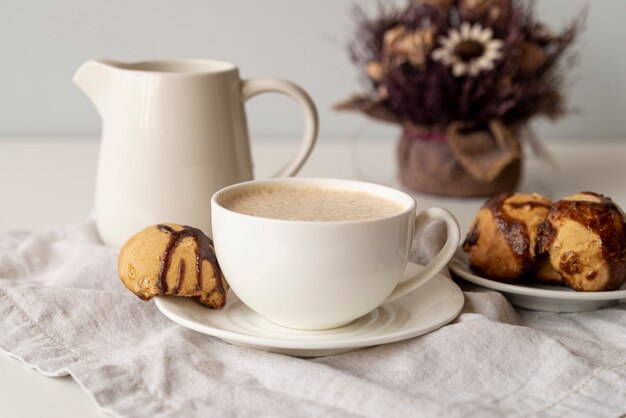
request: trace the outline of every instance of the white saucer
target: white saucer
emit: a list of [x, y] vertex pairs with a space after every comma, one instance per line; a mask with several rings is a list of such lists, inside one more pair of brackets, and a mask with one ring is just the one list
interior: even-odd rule
[[570, 288], [563, 286], [555, 286], [539, 284], [528, 284], [524, 283], [512, 284], [502, 283], [478, 276], [471, 269], [468, 262], [467, 254], [459, 249], [449, 264], [449, 268], [458, 276], [474, 284], [503, 293], [509, 300], [515, 306], [532, 310], [556, 312], [579, 312], [590, 311], [610, 306], [616, 304], [621, 300], [626, 300], [626, 283], [619, 290], [595, 292], [577, 292]]
[[[187, 298], [173, 297], [156, 297], [156, 304], [159, 310], [176, 323], [199, 332], [214, 336], [233, 344], [302, 357], [312, 357], [332, 355], [355, 350], [366, 347], [399, 341], [425, 334], [451, 322], [460, 312], [464, 303], [463, 293], [453, 281], [440, 273], [417, 290], [398, 300], [380, 307], [366, 315], [343, 327], [320, 331], [308, 331], [286, 328], [272, 323], [243, 304], [232, 291], [228, 295], [226, 306], [220, 310], [210, 310]], [[412, 276], [423, 267], [410, 263], [405, 271], [403, 280]]]

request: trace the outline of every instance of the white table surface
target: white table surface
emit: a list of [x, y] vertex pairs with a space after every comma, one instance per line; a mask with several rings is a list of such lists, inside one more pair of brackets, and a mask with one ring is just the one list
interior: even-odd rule
[[[8, 138], [0, 140], [0, 231], [15, 229], [33, 229], [73, 222], [88, 217], [92, 206], [99, 141], [92, 138]], [[520, 191], [534, 191], [556, 198], [584, 190], [605, 193], [626, 209], [626, 141], [578, 141], [555, 141], [546, 143], [558, 165], [557, 170], [533, 158], [529, 158]], [[95, 417], [104, 416], [85, 392], [70, 378], [48, 378], [4, 354], [0, 354], [0, 417]], [[353, 178], [401, 188], [395, 177], [395, 139], [365, 140], [321, 139], [299, 176]], [[267, 177], [298, 148], [295, 140], [260, 139], [252, 143], [257, 177]], [[463, 231], [467, 230], [474, 215], [485, 199], [468, 199], [446, 198], [414, 194], [420, 208], [439, 206], [449, 209], [456, 215]]]

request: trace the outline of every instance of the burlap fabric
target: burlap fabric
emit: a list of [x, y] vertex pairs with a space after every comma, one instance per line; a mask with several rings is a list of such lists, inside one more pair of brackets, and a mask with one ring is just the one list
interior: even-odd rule
[[405, 126], [398, 147], [399, 177], [404, 186], [415, 191], [440, 195], [459, 196], [488, 196], [501, 192], [514, 190], [521, 176], [522, 166], [520, 145], [517, 136], [517, 130], [505, 126], [498, 121], [491, 121], [486, 129], [474, 130], [468, 129], [460, 123], [453, 123], [439, 134], [434, 135], [429, 130], [414, 126]]

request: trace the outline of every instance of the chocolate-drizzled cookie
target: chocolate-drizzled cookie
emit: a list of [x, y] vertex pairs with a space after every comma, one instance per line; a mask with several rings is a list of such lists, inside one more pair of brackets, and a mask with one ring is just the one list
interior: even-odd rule
[[610, 198], [591, 192], [582, 192], [557, 201], [539, 228], [537, 250], [542, 256], [548, 259], [552, 267], [563, 279], [566, 284], [578, 291], [594, 291], [613, 290], [619, 288], [626, 279], [626, 225], [623, 212]]
[[172, 295], [194, 297], [201, 303], [211, 308], [219, 308], [224, 307], [228, 285], [223, 276], [215, 255], [212, 240], [196, 228], [174, 224], [160, 224], [146, 228], [128, 239], [120, 251], [118, 262], [118, 273], [125, 286], [141, 299], [146, 300], [159, 295]]
[[534, 264], [536, 256], [535, 251], [535, 244], [538, 226], [545, 218], [552, 205], [552, 200], [537, 194], [503, 193], [495, 196], [486, 202], [476, 215], [468, 235], [463, 245], [463, 249], [468, 252], [470, 265], [481, 274], [491, 279], [504, 282], [513, 282], [529, 271]]

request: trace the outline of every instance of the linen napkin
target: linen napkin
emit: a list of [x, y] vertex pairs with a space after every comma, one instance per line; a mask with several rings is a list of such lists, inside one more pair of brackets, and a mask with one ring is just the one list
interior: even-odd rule
[[[245, 417], [306, 416], [345, 417], [466, 417], [579, 416], [614, 417], [626, 414], [626, 305], [622, 303], [593, 313], [560, 314], [515, 310], [501, 294], [465, 284], [465, 308], [452, 324], [417, 338], [330, 357], [303, 359], [231, 345], [218, 339], [183, 328], [161, 315], [153, 302], [143, 302], [123, 288], [116, 271], [117, 250], [101, 245], [92, 221], [82, 223], [35, 232], [0, 233], [0, 349], [47, 376], [71, 375], [105, 411], [119, 417]], [[442, 233], [433, 227], [427, 239], [436, 240]]]

